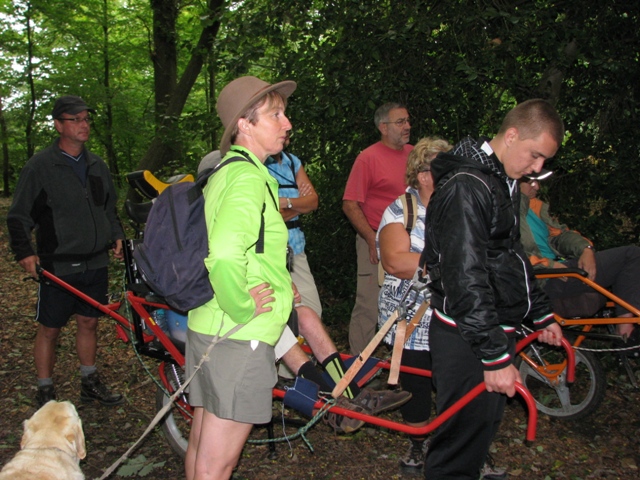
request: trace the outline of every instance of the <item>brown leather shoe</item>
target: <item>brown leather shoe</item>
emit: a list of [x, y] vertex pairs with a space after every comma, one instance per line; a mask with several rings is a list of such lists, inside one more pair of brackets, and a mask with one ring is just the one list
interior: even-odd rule
[[364, 408], [374, 416], [385, 411], [399, 407], [408, 402], [412, 398], [412, 393], [401, 390], [374, 390], [370, 388], [363, 388], [359, 394], [351, 402]]
[[[329, 424], [337, 433], [353, 433], [362, 427], [365, 423], [365, 421], [336, 414], [336, 413], [329, 411], [324, 415], [323, 420], [324, 422]], [[353, 401], [341, 395], [336, 401], [335, 406], [365, 414], [371, 414], [364, 407], [354, 404]]]

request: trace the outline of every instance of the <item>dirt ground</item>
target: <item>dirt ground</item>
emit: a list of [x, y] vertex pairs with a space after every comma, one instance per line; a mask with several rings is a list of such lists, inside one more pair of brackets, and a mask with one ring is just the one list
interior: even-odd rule
[[[640, 478], [638, 467], [640, 460], [640, 393], [632, 388], [628, 378], [609, 354], [599, 354], [606, 366], [608, 387], [604, 402], [596, 412], [584, 420], [572, 422], [540, 415], [537, 427], [537, 437], [531, 446], [525, 443], [526, 411], [518, 401], [510, 403], [492, 450], [496, 463], [507, 468], [512, 479], [627, 479]], [[125, 403], [113, 409], [79, 402], [79, 374], [74, 348], [73, 326], [64, 330], [57, 353], [58, 361], [54, 376], [60, 399], [74, 402], [83, 421], [87, 447], [87, 458], [80, 463], [87, 479], [99, 478], [140, 436], [155, 414], [155, 387], [129, 345], [117, 339], [112, 321], [107, 318], [101, 324], [98, 367], [104, 380], [125, 396]], [[320, 422], [305, 433], [313, 451], [299, 438], [288, 443], [277, 443], [274, 459], [265, 444], [247, 444], [233, 479], [390, 479], [411, 478], [399, 472], [398, 460], [409, 444], [403, 434], [377, 427], [364, 428], [352, 435], [335, 435], [329, 427]], [[0, 199], [0, 319], [3, 327], [0, 333], [0, 465], [4, 465], [18, 450], [24, 421], [35, 412], [35, 377], [32, 354], [35, 325], [33, 321], [36, 287], [35, 282], [23, 281], [24, 276], [9, 252], [6, 231], [7, 199]], [[182, 459], [171, 450], [160, 429], [156, 427], [110, 478], [184, 479]], [[266, 437], [265, 428], [255, 428], [251, 438], [259, 441]], [[339, 347], [345, 345], [345, 331], [333, 331]], [[157, 373], [157, 362], [148, 358], [144, 363], [153, 374]], [[274, 416], [281, 417], [281, 402], [274, 402]], [[632, 363], [637, 375], [640, 364]], [[391, 413], [390, 418], [399, 419], [398, 413]], [[114, 278], [114, 292], [120, 280]], [[294, 432], [296, 428], [288, 427], [287, 432]]]

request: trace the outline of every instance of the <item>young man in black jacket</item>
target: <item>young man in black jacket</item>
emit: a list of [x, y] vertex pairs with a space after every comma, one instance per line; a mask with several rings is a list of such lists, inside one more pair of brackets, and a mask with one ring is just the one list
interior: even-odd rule
[[[79, 96], [62, 96], [56, 101], [52, 114], [59, 137], [53, 144], [34, 155], [26, 164], [21, 172], [7, 219], [11, 245], [16, 259], [25, 271], [36, 279], [37, 264], [49, 270], [73, 286], [101, 303], [106, 303], [108, 286], [107, 267], [109, 260], [108, 251], [114, 243], [114, 257], [121, 259], [124, 235], [116, 210], [116, 192], [107, 167], [101, 158], [87, 150], [84, 146], [90, 135], [90, 113], [94, 112]], [[40, 406], [57, 398], [52, 378], [57, 340], [62, 327], [66, 325], [71, 315], [75, 314], [77, 323], [76, 348], [80, 362], [81, 380], [81, 400], [86, 401], [96, 400], [105, 405], [116, 405], [123, 401], [122, 395], [111, 393], [100, 380], [96, 371], [97, 332], [98, 318], [101, 313], [67, 291], [41, 282], [39, 287], [36, 319], [39, 323], [35, 343], [34, 353], [38, 382], [37, 402]], [[31, 237], [35, 228], [37, 249], [32, 246]]]
[[496, 137], [492, 139], [464, 139], [449, 153], [440, 154], [430, 165], [437, 186], [428, 206], [426, 228], [426, 242], [423, 257], [427, 264], [434, 315], [430, 328], [430, 341], [437, 409], [439, 414], [481, 382], [485, 382], [486, 390], [439, 429], [431, 442], [426, 461], [425, 478], [477, 480], [502, 416], [507, 396], [515, 395], [515, 382], [522, 381], [513, 363], [515, 354], [515, 335], [524, 320], [530, 321], [536, 330], [544, 330], [540, 341], [560, 346], [562, 331], [554, 319], [548, 299], [536, 283], [529, 263], [519, 241], [519, 194], [516, 179], [542, 168], [544, 161], [555, 154], [564, 136], [563, 123], [553, 107], [545, 100], [531, 100], [520, 104], [507, 114]]

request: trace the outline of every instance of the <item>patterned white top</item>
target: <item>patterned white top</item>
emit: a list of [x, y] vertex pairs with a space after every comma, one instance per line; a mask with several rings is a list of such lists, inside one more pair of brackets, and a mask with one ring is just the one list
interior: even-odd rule
[[[379, 311], [378, 326], [381, 327], [397, 308], [400, 301], [410, 285], [410, 280], [400, 279], [385, 272], [385, 278], [379, 294]], [[424, 247], [426, 208], [422, 203], [416, 189], [408, 187], [407, 192], [416, 197], [418, 208], [415, 224], [410, 234], [411, 246], [410, 252], [421, 253]], [[405, 342], [404, 349], [417, 350], [429, 350], [429, 325], [433, 309], [429, 307], [411, 336]], [[376, 238], [376, 247], [380, 258], [379, 233], [387, 224], [397, 223], [404, 225], [404, 217], [402, 200], [400, 196], [384, 211]], [[422, 302], [430, 298], [430, 293], [426, 289], [418, 295], [410, 293], [405, 302], [413, 304], [407, 306], [407, 318], [411, 319]], [[394, 325], [384, 339], [387, 344], [392, 345], [395, 340], [396, 325]]]

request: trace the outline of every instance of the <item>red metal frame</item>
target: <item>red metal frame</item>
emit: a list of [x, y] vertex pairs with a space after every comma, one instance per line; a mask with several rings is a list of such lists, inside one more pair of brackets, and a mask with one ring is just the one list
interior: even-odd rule
[[[422, 427], [412, 427], [400, 422], [393, 421], [378, 417], [355, 412], [339, 407], [333, 406], [330, 411], [352, 418], [360, 419], [368, 423], [416, 436], [423, 436], [432, 432], [468, 404], [486, 389], [483, 381], [462, 397], [450, 407], [432, 420], [429, 424]], [[524, 399], [528, 412], [528, 419], [526, 441], [535, 441], [538, 413], [533, 396], [523, 385], [516, 383], [516, 391]], [[567, 354], [567, 382], [572, 383], [575, 378], [575, 354], [569, 342], [563, 338], [562, 345]], [[518, 341], [516, 347], [517, 352], [521, 351], [538, 337], [543, 332], [535, 332]], [[424, 376], [431, 376], [431, 371], [409, 367], [401, 366], [401, 371]], [[385, 361], [379, 361], [373, 370], [382, 368], [389, 371], [390, 363]], [[326, 404], [320, 399], [313, 407], [319, 409]], [[283, 398], [285, 393], [274, 389], [274, 396]], [[346, 354], [342, 358], [350, 358]]]
[[[156, 338], [171, 355], [182, 368], [185, 362], [183, 354], [179, 351], [163, 330], [157, 325], [145, 307], [149, 307], [170, 309], [166, 304], [150, 302], [143, 298], [136, 296], [132, 291], [126, 291], [126, 298], [131, 306], [140, 317], [144, 319], [145, 323], [152, 331], [154, 335], [143, 334], [143, 341], [146, 343]], [[78, 297], [103, 313], [109, 316], [118, 322], [117, 327], [125, 330], [119, 330], [118, 335], [123, 341], [128, 342], [129, 338], [126, 332], [134, 330], [134, 325], [125, 317], [117, 313], [123, 302], [116, 302], [108, 304], [102, 304], [72, 286], [50, 272], [43, 269], [41, 275], [61, 286]]]
[[[176, 397], [175, 402], [179, 406], [179, 410], [182, 416], [191, 424], [193, 409], [185, 400], [184, 393]], [[166, 362], [161, 362], [159, 369], [159, 375], [161, 382], [164, 386], [170, 385], [169, 379], [167, 377], [164, 369]], [[169, 390], [169, 394], [172, 395], [175, 393], [175, 390]]]
[[[332, 406], [329, 410], [337, 414], [352, 418], [360, 419], [368, 423], [412, 435], [421, 436], [432, 432], [468, 404], [486, 389], [483, 381], [461, 398], [452, 406], [423, 427], [412, 427], [405, 424], [370, 415], [359, 413], [336, 406]], [[171, 355], [178, 365], [184, 368], [185, 361], [183, 355], [164, 332], [153, 320], [145, 307], [170, 308], [164, 304], [150, 302], [141, 297], [136, 296], [132, 291], [126, 291], [126, 299], [138, 315], [145, 320], [146, 325], [151, 329], [154, 335], [143, 334], [143, 339], [145, 343], [157, 338]], [[118, 336], [125, 341], [130, 340], [124, 329], [131, 331], [135, 328], [129, 320], [117, 312], [123, 302], [116, 302], [105, 305], [94, 300], [46, 270], [41, 270], [41, 275], [56, 283], [115, 320], [119, 329]], [[536, 436], [537, 412], [534, 398], [525, 387], [517, 383], [516, 390], [524, 400], [528, 411], [528, 421], [526, 437], [527, 441], [534, 441]], [[563, 338], [562, 344], [567, 354], [567, 379], [570, 383], [574, 381], [575, 355], [569, 342]], [[518, 353], [539, 336], [540, 331], [527, 336], [519, 341], [516, 346]], [[389, 362], [379, 361], [369, 373], [360, 381], [364, 383], [378, 370], [391, 368]], [[431, 376], [431, 372], [427, 370], [402, 366], [400, 371], [425, 376]], [[273, 393], [274, 398], [283, 398], [286, 391], [274, 388]], [[161, 363], [160, 368], [160, 376], [164, 386], [168, 384]], [[326, 405], [324, 401], [320, 400], [313, 407], [319, 409]], [[182, 407], [189, 410], [190, 406], [182, 402]], [[341, 354], [345, 360], [349, 355]]]

